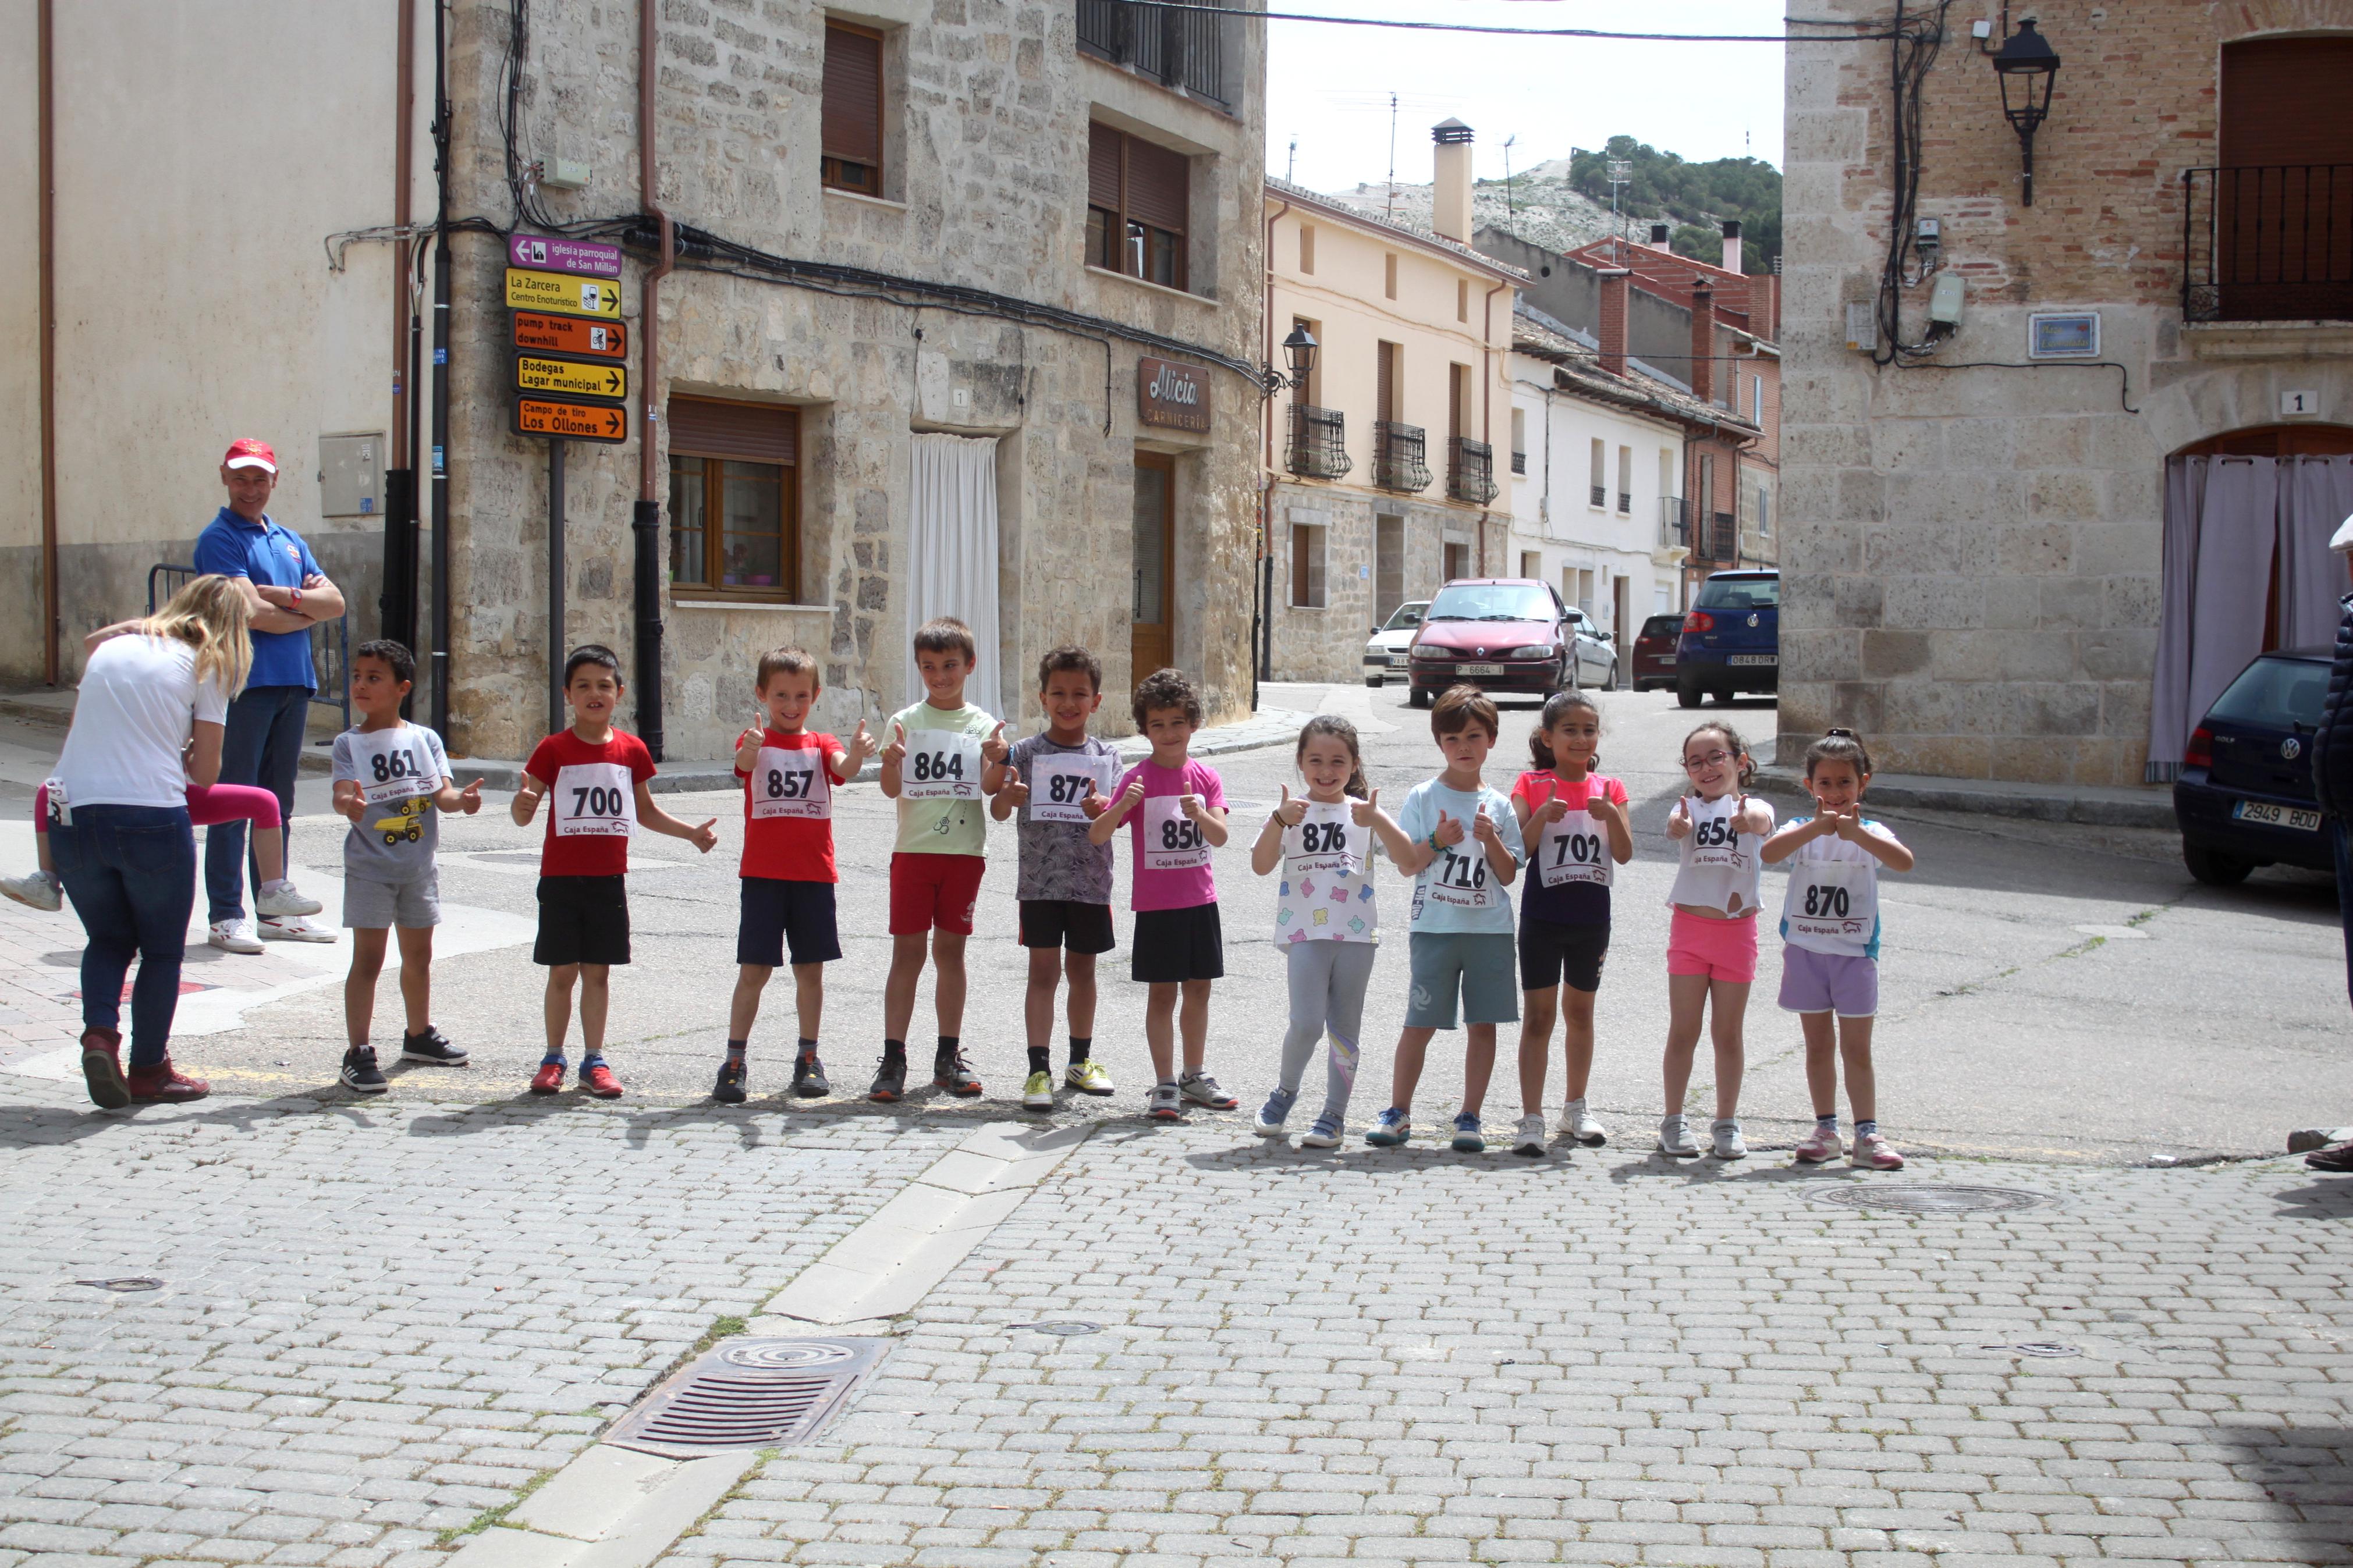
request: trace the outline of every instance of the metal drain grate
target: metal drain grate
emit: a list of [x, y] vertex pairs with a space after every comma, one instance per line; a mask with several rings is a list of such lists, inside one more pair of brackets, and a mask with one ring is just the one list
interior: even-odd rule
[[2047, 1195], [2021, 1190], [1979, 1186], [1914, 1183], [1883, 1185], [1858, 1184], [1824, 1190], [1812, 1194], [1823, 1202], [1852, 1208], [1880, 1208], [1916, 1214], [2014, 1211], [2043, 1205], [2052, 1201]]
[[812, 1441], [846, 1403], [848, 1395], [880, 1360], [888, 1342], [871, 1338], [806, 1339], [741, 1337], [725, 1340], [665, 1381], [617, 1421], [603, 1440], [613, 1445], [670, 1458], [690, 1458], [720, 1450], [793, 1446]]

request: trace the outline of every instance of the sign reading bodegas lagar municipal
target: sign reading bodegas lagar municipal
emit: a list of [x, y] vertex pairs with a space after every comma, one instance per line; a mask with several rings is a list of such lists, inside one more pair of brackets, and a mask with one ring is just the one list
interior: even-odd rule
[[1137, 361], [1136, 380], [1139, 420], [1142, 425], [1206, 433], [1211, 428], [1210, 387], [1204, 367], [1145, 356]]

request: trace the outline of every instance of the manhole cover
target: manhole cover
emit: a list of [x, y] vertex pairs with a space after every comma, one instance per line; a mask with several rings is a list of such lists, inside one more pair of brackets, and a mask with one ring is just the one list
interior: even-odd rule
[[153, 1291], [163, 1288], [163, 1280], [153, 1277], [116, 1277], [112, 1278], [75, 1279], [73, 1283], [79, 1286], [120, 1293], [129, 1293]]
[[664, 1382], [617, 1420], [603, 1441], [663, 1457], [686, 1458], [720, 1450], [791, 1446], [811, 1441], [841, 1408], [849, 1394], [878, 1363], [887, 1342], [871, 1338], [804, 1339], [741, 1337], [723, 1341]]
[[1069, 1337], [1095, 1334], [1102, 1331], [1102, 1325], [1080, 1321], [1060, 1321], [1008, 1325], [1013, 1330], [1025, 1330], [1057, 1336]]
[[2050, 1341], [2010, 1343], [1991, 1343], [1980, 1345], [1978, 1349], [2041, 1358], [2068, 1358], [2080, 1356], [2082, 1352], [2076, 1347]]
[[1814, 1194], [1823, 1202], [1853, 1208], [1879, 1208], [1920, 1214], [2011, 1211], [2039, 1206], [2051, 1201], [2046, 1195], [2021, 1190], [1954, 1184], [1908, 1184], [1886, 1185], [1856, 1184]]

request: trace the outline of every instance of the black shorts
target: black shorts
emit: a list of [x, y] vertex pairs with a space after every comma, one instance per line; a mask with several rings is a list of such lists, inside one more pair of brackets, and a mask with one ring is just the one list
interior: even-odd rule
[[828, 882], [742, 877], [737, 961], [739, 964], [774, 968], [784, 964], [788, 942], [791, 964], [830, 963], [841, 957], [836, 918], [836, 885]]
[[1548, 990], [1564, 983], [1573, 989], [1592, 994], [1599, 989], [1610, 931], [1609, 924], [1565, 924], [1524, 915], [1519, 927], [1518, 944], [1522, 990], [1528, 991]]
[[630, 963], [630, 934], [625, 876], [543, 876], [538, 880], [539, 925], [533, 955], [534, 963], [551, 967], [577, 964], [624, 965]]
[[1132, 940], [1131, 977], [1136, 983], [1159, 984], [1216, 979], [1223, 976], [1222, 942], [1219, 907], [1215, 902], [1186, 908], [1136, 912]]
[[1095, 955], [1113, 950], [1116, 942], [1110, 905], [1060, 900], [1023, 900], [1018, 903], [1018, 935], [1020, 945], [1037, 950], [1065, 948], [1074, 953]]

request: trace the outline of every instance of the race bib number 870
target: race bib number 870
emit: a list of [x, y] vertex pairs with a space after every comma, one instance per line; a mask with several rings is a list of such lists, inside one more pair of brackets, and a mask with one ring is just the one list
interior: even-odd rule
[[634, 781], [627, 765], [612, 763], [569, 764], [560, 768], [552, 794], [555, 834], [559, 837], [593, 836], [629, 836], [636, 825]]

